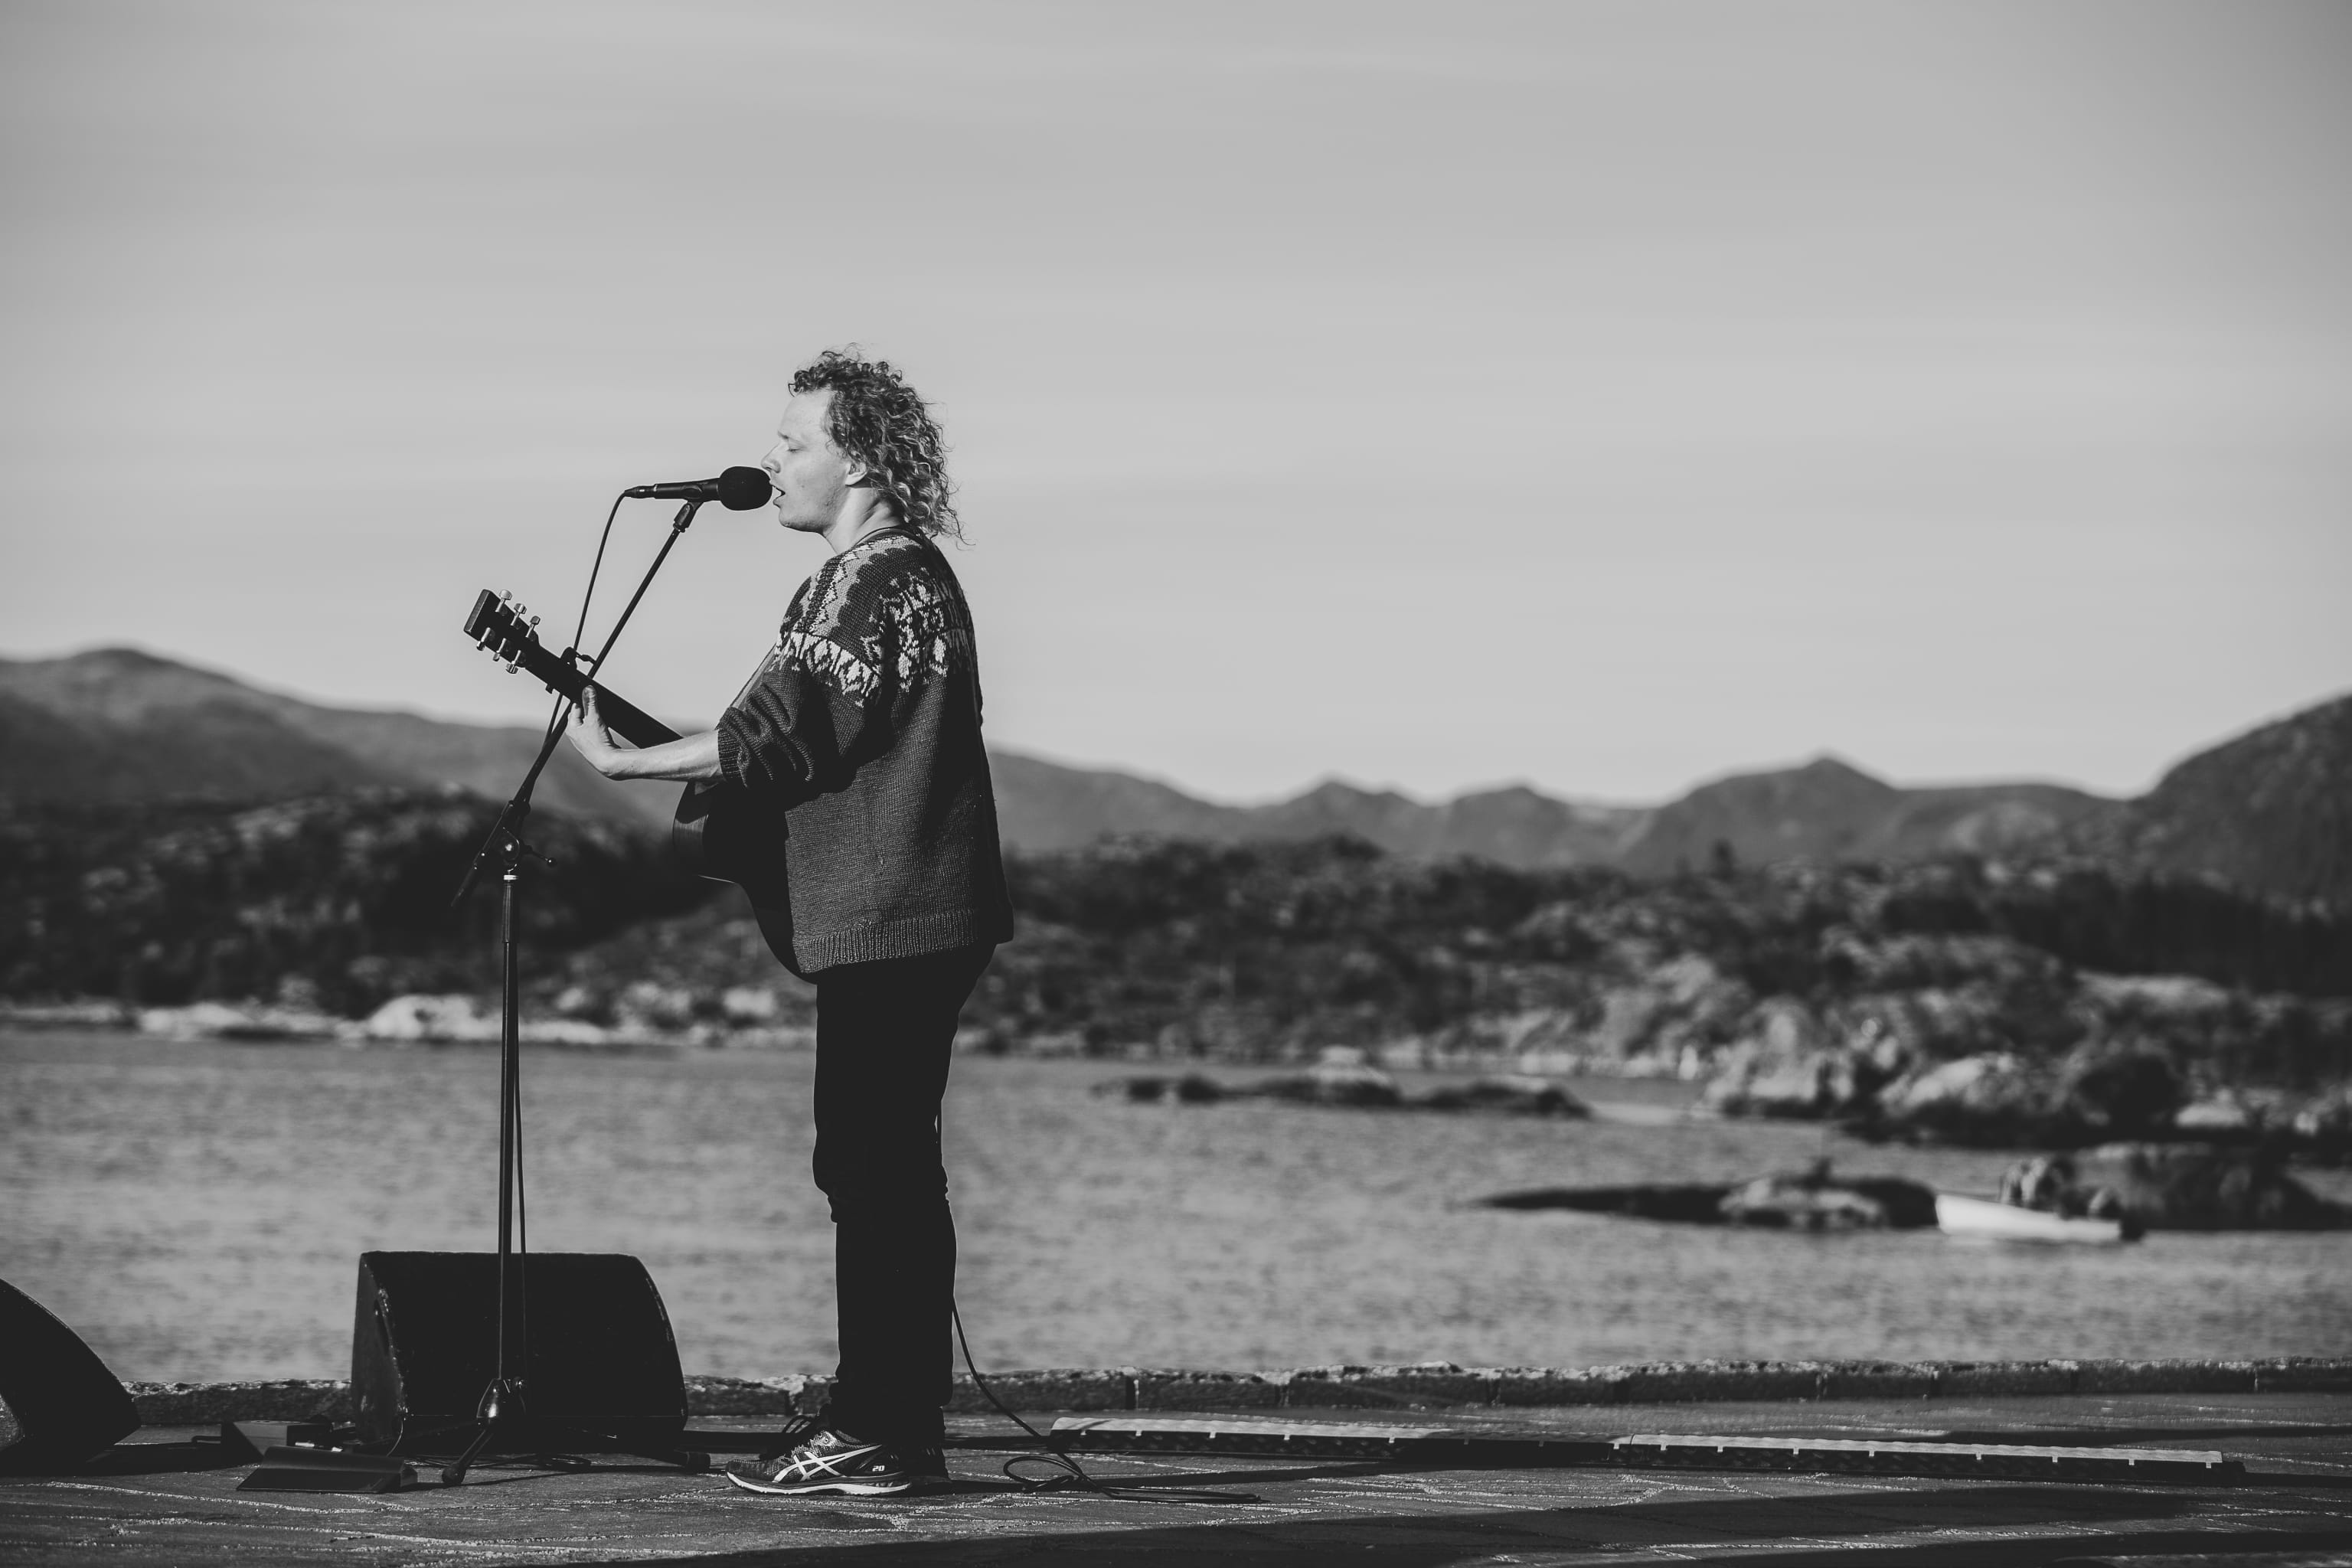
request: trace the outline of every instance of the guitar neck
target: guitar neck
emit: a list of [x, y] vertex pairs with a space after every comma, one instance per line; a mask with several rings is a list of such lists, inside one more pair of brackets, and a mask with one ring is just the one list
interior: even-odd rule
[[[577, 702], [583, 691], [593, 684], [597, 694], [598, 712], [608, 729], [637, 747], [647, 747], [680, 739], [678, 733], [601, 684], [593, 682], [582, 672], [531, 638], [510, 653], [511, 661], [567, 700]], [[466, 628], [469, 636], [480, 636], [485, 615], [498, 603], [486, 590], [480, 596]]]
[[601, 684], [592, 682], [582, 673], [541, 647], [533, 649], [517, 662], [552, 689], [576, 702], [584, 688], [594, 685], [598, 712], [608, 729], [639, 748], [656, 745], [679, 739], [678, 733]]

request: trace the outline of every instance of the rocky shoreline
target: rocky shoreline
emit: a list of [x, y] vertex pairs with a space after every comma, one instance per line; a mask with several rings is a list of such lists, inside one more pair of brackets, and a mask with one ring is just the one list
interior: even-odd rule
[[[1250, 845], [1127, 840], [1006, 861], [1021, 923], [967, 1006], [962, 1046], [980, 1052], [1171, 1064], [1177, 1078], [1230, 1068], [1299, 1069], [1339, 1047], [1375, 1069], [1463, 1071], [1497, 1079], [1663, 1077], [1701, 1085], [1715, 1114], [1833, 1121], [1885, 1140], [2050, 1150], [2180, 1137], [2292, 1147], [2303, 1158], [2352, 1159], [2352, 910], [2045, 854], [2006, 860], [1960, 853], [1927, 862], [1740, 865], [1642, 878], [1599, 868], [1517, 870], [1477, 861], [1401, 861], [1357, 839]], [[381, 792], [241, 809], [190, 805], [91, 816], [22, 810], [0, 826], [12, 866], [0, 954], [1, 1026], [135, 1029], [159, 1037], [467, 1044], [499, 1032], [484, 911], [453, 918], [445, 900], [478, 836], [478, 802]], [[804, 1048], [812, 1042], [813, 988], [781, 973], [740, 895], [695, 885], [625, 834], [549, 819], [549, 846], [565, 866], [535, 902], [524, 1037], [548, 1046]]]
[[[2169, 1019], [2172, 1049], [2160, 1031], [2098, 1034], [2057, 1057], [2003, 1050], [1939, 1057], [1931, 1039], [1907, 1038], [1866, 1005], [1842, 1035], [1795, 1001], [1772, 997], [1748, 1009], [1735, 1041], [1702, 1058], [1685, 1047], [1678, 1068], [1653, 1057], [1495, 1041], [1437, 1048], [1417, 1037], [1370, 1049], [1326, 1046], [1310, 1067], [1236, 1082], [1199, 1069], [1134, 1074], [1097, 1086], [1097, 1093], [1196, 1106], [1253, 1098], [1358, 1109], [1414, 1109], [1584, 1118], [1591, 1114], [1573, 1080], [1671, 1078], [1702, 1083], [1694, 1115], [1832, 1121], [1866, 1141], [1988, 1148], [2084, 1150], [2175, 1143], [2258, 1150], [2268, 1159], [2340, 1163], [2352, 1157], [2352, 1082], [2294, 1090], [2273, 1085], [2221, 1085], [2176, 1066], [2180, 1037], [2231, 1007], [2231, 994], [2198, 982], [2084, 976], [2082, 983], [2140, 1019]], [[135, 1033], [162, 1039], [446, 1046], [496, 1044], [501, 1023], [492, 1000], [460, 993], [400, 994], [357, 1020], [289, 1003], [215, 1002], [144, 1008], [94, 998], [58, 1003], [0, 1003], [0, 1028]], [[727, 988], [710, 1007], [686, 988], [639, 982], [598, 1020], [544, 1003], [526, 1008], [521, 1037], [534, 1047], [813, 1049], [814, 1028], [805, 997], [751, 986]], [[957, 1046], [994, 1055], [1049, 1058], [1094, 1055], [1056, 1037], [1013, 1040], [993, 1030], [966, 1028]], [[1470, 1073], [1470, 1081], [1410, 1094], [1391, 1070]], [[1684, 991], [1700, 965], [1678, 960], [1665, 966]], [[1127, 1060], [1154, 1063], [1164, 1055], [1146, 1046], [1119, 1053]]]
[[[137, 1034], [163, 1039], [247, 1042], [443, 1045], [494, 1045], [500, 1039], [501, 1021], [495, 999], [460, 994], [413, 994], [394, 997], [363, 1018], [348, 1018], [308, 1007], [253, 1002], [200, 1002], [182, 1006], [136, 1007], [94, 998], [58, 1003], [0, 1003], [0, 1029]], [[809, 1049], [815, 1044], [813, 1026], [772, 1026], [759, 1021], [772, 1011], [755, 1002], [718, 1022], [698, 1021], [681, 1025], [634, 1018], [612, 1025], [526, 1011], [520, 1036], [530, 1045], [577, 1047], [680, 1047]]]
[[[1554, 1406], [1801, 1400], [1970, 1399], [2084, 1395], [2352, 1392], [2352, 1357], [2068, 1359], [2005, 1362], [1742, 1361], [1666, 1362], [1576, 1368], [1467, 1368], [1448, 1363], [1236, 1372], [1123, 1368], [1018, 1371], [987, 1374], [987, 1386], [1006, 1406], [1019, 1410], [1226, 1410], [1456, 1406]], [[143, 1424], [193, 1426], [225, 1420], [349, 1419], [349, 1384], [338, 1379], [192, 1384], [125, 1382]], [[696, 1416], [790, 1416], [820, 1407], [832, 1380], [814, 1373], [759, 1379], [688, 1376], [688, 1408]], [[950, 1410], [977, 1413], [991, 1406], [968, 1373], [958, 1374]]]

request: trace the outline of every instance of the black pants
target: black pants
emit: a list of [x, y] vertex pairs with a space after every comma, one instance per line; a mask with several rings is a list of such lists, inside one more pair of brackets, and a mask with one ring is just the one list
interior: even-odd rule
[[983, 945], [913, 958], [835, 966], [814, 975], [818, 996], [814, 1178], [828, 1198], [836, 1231], [836, 1283], [840, 1359], [829, 1424], [868, 1440], [935, 1444], [952, 1383], [951, 1310], [956, 1241], [940, 1150], [940, 1115], [959, 1013], [994, 950]]

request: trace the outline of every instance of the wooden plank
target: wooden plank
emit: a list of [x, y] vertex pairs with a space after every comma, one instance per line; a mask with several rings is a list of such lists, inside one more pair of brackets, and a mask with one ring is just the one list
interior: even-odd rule
[[2201, 1450], [1652, 1434], [1615, 1438], [1471, 1433], [1438, 1427], [1348, 1423], [1307, 1423], [1234, 1418], [1166, 1418], [1129, 1415], [1057, 1418], [1051, 1434], [1070, 1451], [1192, 1453], [1267, 1458], [1292, 1457], [1353, 1458], [1410, 1465], [1499, 1468], [1596, 1467], [1643, 1469], [1675, 1468], [2046, 1480], [2231, 1484], [2243, 1479], [2243, 1465], [2217, 1451]]
[[1647, 1434], [1616, 1439], [1612, 1446], [1623, 1464], [1635, 1468], [1762, 1469], [1798, 1473], [1848, 1473], [1935, 1477], [1984, 1476], [2010, 1479], [2144, 1481], [2227, 1485], [2243, 1479], [2243, 1465], [2217, 1451], [2032, 1445]]

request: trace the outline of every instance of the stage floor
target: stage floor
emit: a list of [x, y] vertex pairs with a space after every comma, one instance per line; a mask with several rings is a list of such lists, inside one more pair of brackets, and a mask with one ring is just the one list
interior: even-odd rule
[[[2020, 1564], [2145, 1561], [2352, 1563], [2352, 1393], [1663, 1405], [1420, 1412], [1411, 1418], [1475, 1433], [1606, 1436], [1651, 1432], [1936, 1439], [2217, 1449], [2245, 1463], [2246, 1480], [2228, 1486], [2129, 1485], [1596, 1469], [1393, 1468], [1357, 1462], [1162, 1456], [1088, 1456], [1090, 1471], [1142, 1497], [1023, 1491], [998, 1470], [1023, 1440], [1000, 1417], [954, 1416], [949, 1492], [891, 1500], [772, 1500], [733, 1489], [724, 1479], [610, 1460], [576, 1475], [485, 1468], [464, 1487], [355, 1496], [238, 1493], [246, 1466], [197, 1468], [192, 1429], [144, 1428], [90, 1471], [69, 1478], [0, 1479], [0, 1562], [32, 1564], [619, 1563], [1084, 1564], [1100, 1562], [1180, 1565], [1341, 1561], [1392, 1568], [1483, 1563]], [[1394, 1422], [1398, 1412], [1284, 1412], [1284, 1420]], [[1177, 1487], [1233, 1494], [1225, 1503], [1178, 1502], [1148, 1495]], [[753, 1424], [708, 1419], [697, 1426], [734, 1431]]]

